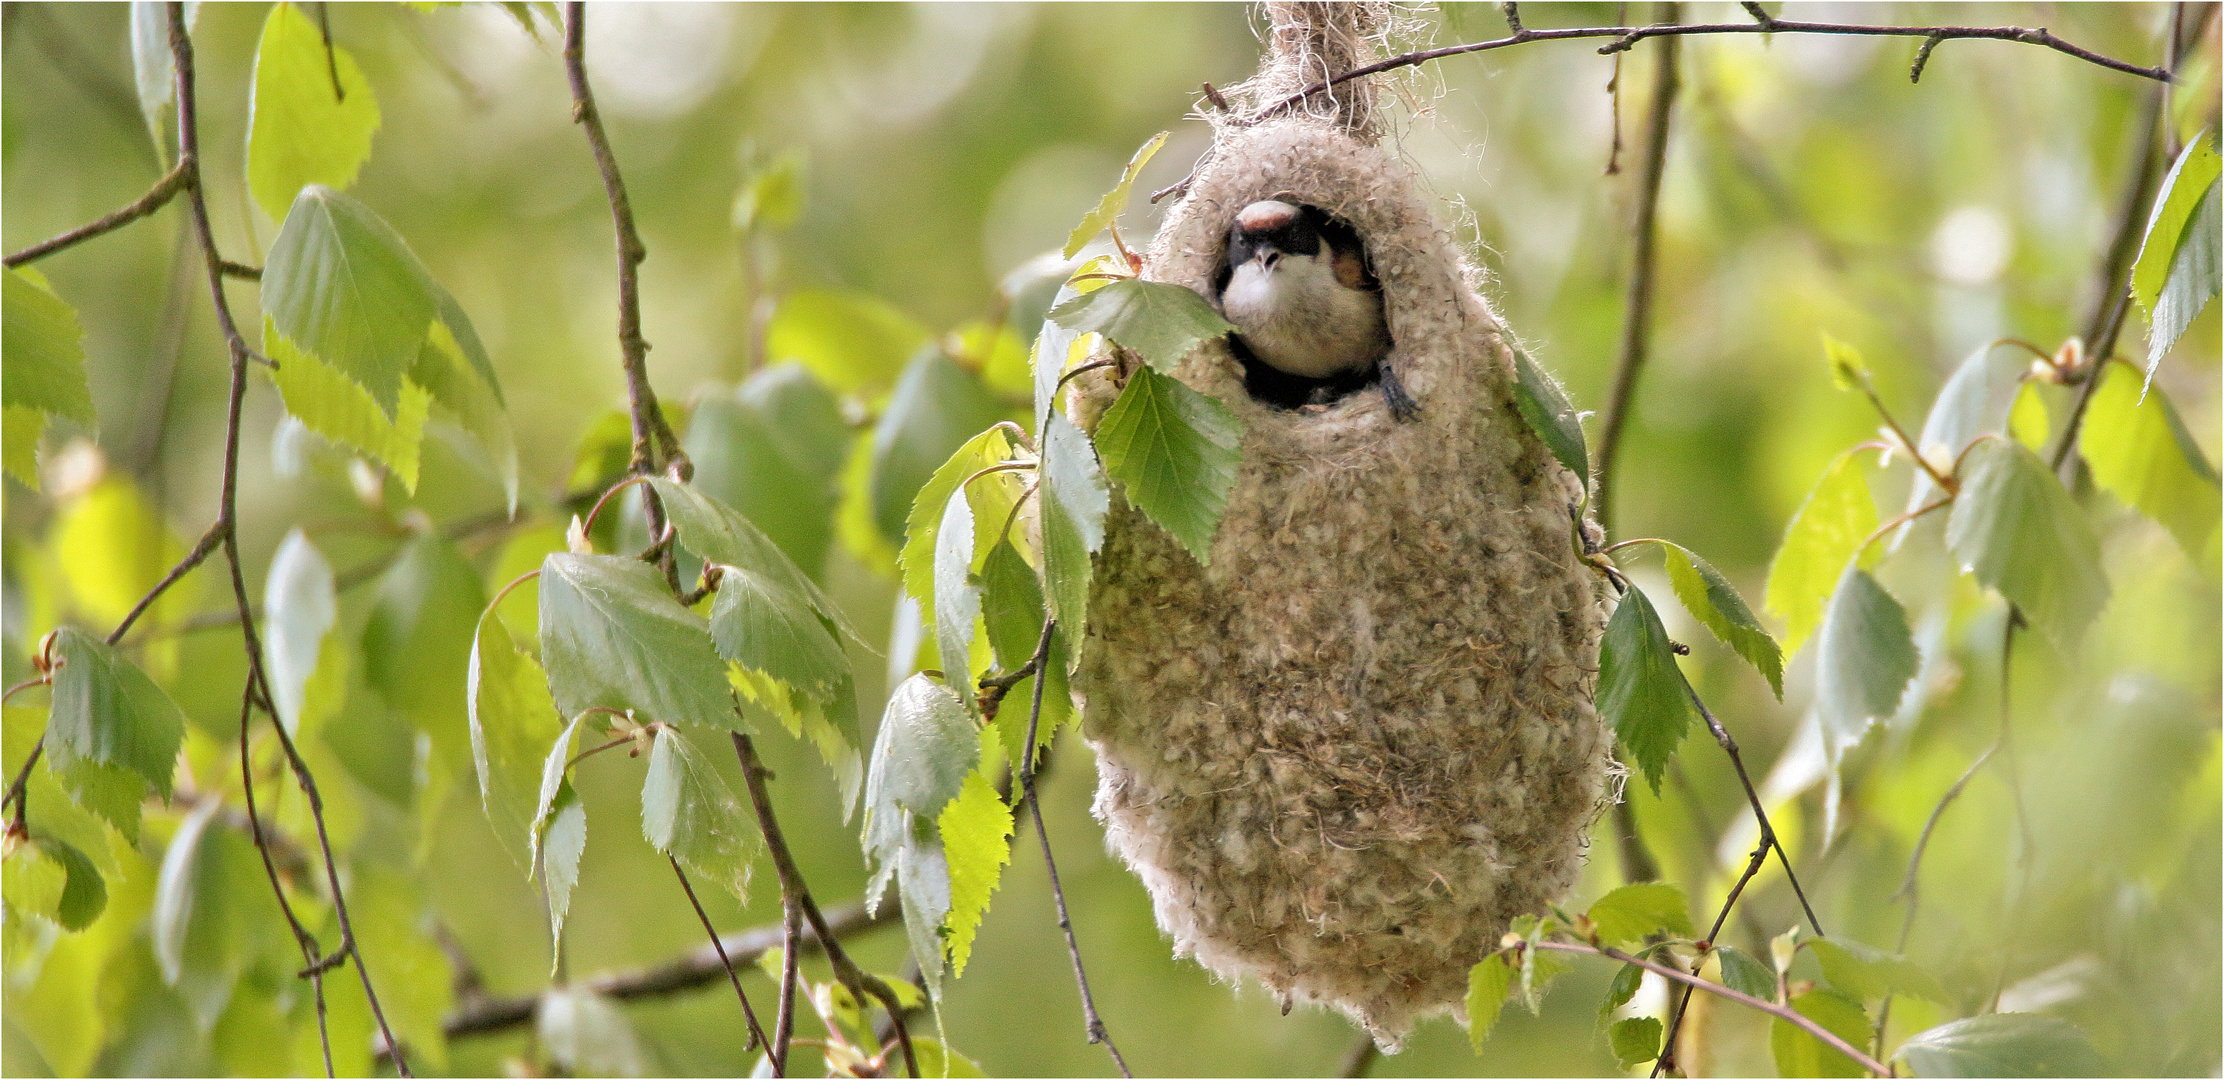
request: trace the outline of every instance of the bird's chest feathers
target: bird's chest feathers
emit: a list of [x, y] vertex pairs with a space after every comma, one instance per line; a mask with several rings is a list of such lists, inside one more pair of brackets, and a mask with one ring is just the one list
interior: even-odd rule
[[1235, 269], [1222, 296], [1224, 313], [1259, 359], [1283, 372], [1309, 378], [1325, 378], [1373, 363], [1388, 346], [1379, 295], [1348, 287], [1339, 281], [1327, 257], [1283, 255], [1271, 269], [1254, 260]]

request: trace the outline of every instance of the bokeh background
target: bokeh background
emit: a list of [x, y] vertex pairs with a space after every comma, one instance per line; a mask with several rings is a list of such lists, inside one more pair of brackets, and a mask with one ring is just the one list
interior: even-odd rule
[[[1047, 296], [1042, 263], [1147, 137], [1173, 132], [1138, 188], [1179, 179], [1209, 140], [1190, 112], [1201, 80], [1230, 86], [1256, 67], [1258, 11], [1244, 5], [622, 5], [590, 9], [588, 61], [650, 254], [641, 283], [653, 382], [678, 414], [793, 356], [888, 371], [916, 344], [984, 322], [1029, 341]], [[1893, 411], [1911, 428], [1961, 357], [2003, 335], [2053, 348], [2089, 319], [2150, 84], [2026, 45], [1949, 41], [1911, 86], [1912, 40], [1690, 38], [1662, 199], [1659, 318], [1618, 481], [1618, 531], [1677, 539], [1723, 568], [1755, 605], [1782, 526], [1828, 461], [1878, 426], [1866, 404], [1831, 387], [1821, 335], [1859, 346]], [[2124, 1074], [2215, 1074], [2219, 1051], [2219, 587], [2157, 526], [2093, 495], [2114, 597], [2082, 651], [2063, 655], [2025, 634], [2014, 667], [2016, 756], [2030, 818], [2024, 853], [2002, 769], [1982, 772], [1937, 829], [1909, 955], [1946, 980], [1961, 1005], [1898, 1004], [1892, 1038], [2002, 999], [2077, 1022]], [[610, 214], [565, 88], [553, 29], [471, 6], [332, 5], [331, 32], [365, 67], [385, 120], [354, 194], [390, 220], [470, 313], [498, 368], [518, 433], [526, 519], [460, 540], [489, 592], [560, 544], [566, 494], [600, 478], [596, 425], [621, 404]], [[1571, 41], [1447, 59], [1402, 81], [1395, 136], [1487, 273], [1493, 303], [1583, 409], [1604, 403], [1620, 329], [1650, 49], [1622, 61], [1623, 173], [1608, 176], [1614, 61]], [[83, 319], [99, 432], [50, 431], [45, 494], [6, 486], [6, 678], [20, 679], [31, 644], [57, 621], [114, 622], [70, 562], [91, 557], [66, 528], [86, 501], [125, 483], [155, 512], [117, 558], [160, 564], [157, 531], [189, 539], [210, 519], [220, 465], [225, 366], [197, 265], [174, 210], [40, 264]], [[1941, 566], [1910, 557], [1885, 577], [1916, 619], [1926, 668], [1904, 714], [1849, 759], [1838, 786], [1802, 730], [1812, 660], [1793, 662], [1784, 701], [1695, 624], [1663, 605], [1693, 681], [1746, 747], [1826, 927], [1889, 948], [1904, 909], [1893, 896], [1924, 815], [1994, 734], [2002, 606]], [[1140, 885], [1106, 855], [1087, 809], [1094, 770], [1072, 736], [1057, 748], [1043, 800], [1099, 1006], [1139, 1074], [1300, 1075], [1332, 1072], [1356, 1037], [1343, 1020], [1221, 984], [1168, 954]], [[551, 965], [540, 900], [489, 834], [470, 778], [397, 712], [366, 696], [312, 750], [331, 797], [354, 823], [351, 858], [392, 876], [499, 994], [537, 992]], [[131, 201], [159, 174], [133, 91], [125, 5], [7, 4], [0, 100], [5, 245], [10, 251]], [[100, 941], [8, 957], [6, 1073], [285, 1071], [243, 1044], [294, 1037], [232, 1025], [210, 1038], [100, 982], [122, 980], [173, 815], [156, 815]], [[332, 454], [279, 440], [281, 404], [262, 379], [249, 392], [241, 508], [252, 581], [296, 524], [343, 570], [394, 550], [416, 513], [445, 526], [499, 507], [500, 488], [464, 440], [433, 434], [415, 497]], [[1025, 837], [942, 1016], [952, 1045], [995, 1074], [1104, 1074], [1109, 1062], [1088, 1044], [1034, 841]], [[700, 943], [694, 917], [632, 825], [641, 762], [606, 758], [583, 770], [591, 831], [565, 959], [574, 976], [660, 960]], [[1376, 1075], [1613, 1073], [1595, 1011], [1606, 964], [1564, 976], [1538, 1018], [1514, 1009], [1479, 1058], [1450, 1020], [1432, 1022]], [[258, 263], [276, 233], [241, 181], [249, 74], [265, 4], [202, 4], [196, 28], [211, 209], [228, 256]], [[1754, 835], [1723, 756], [1694, 738], [1663, 798], [1633, 789], [1637, 821], [1668, 875], [1710, 913]], [[2034, 25], [2139, 64], [2160, 63], [2169, 5], [1789, 5], [1785, 18]], [[837, 523], [841, 483], [821, 480], [758, 504], [807, 551], [867, 638], [887, 643], [900, 625], [895, 581]], [[806, 748], [777, 734], [763, 740], [805, 872], [825, 902], [857, 897], [866, 869], [830, 779]], [[748, 1068], [739, 1013], [722, 985], [628, 1008], [655, 1072], [732, 1075]], [[217, 786], [242, 670], [236, 633], [174, 634], [147, 659], [198, 723], [187, 752]], [[2218, 317], [2210, 310], [2156, 376], [2213, 462], [2219, 453]], [[745, 179], [800, 162], [800, 213], [740, 234], [731, 211]], [[1753, 1017], [1713, 1011], [1705, 1069], [1768, 1074], [1767, 1028]], [[2190, 60], [2169, 121], [2187, 135], [2217, 115], [2214, 26]], [[1798, 916], [1773, 866], [1749, 894], [1730, 940], [1757, 948]], [[1494, 5], [1447, 4], [1415, 14], [1419, 41], [1441, 44], [1503, 34]], [[491, 1075], [533, 1058], [529, 1030], [452, 1043], [447, 1071]], [[722, 929], [777, 921], [777, 890], [765, 872], [748, 907], [704, 894]], [[868, 727], [903, 648], [855, 655]], [[1524, 6], [1530, 27], [1610, 24], [1616, 4]], [[1577, 902], [1622, 880], [1603, 822]], [[56, 1048], [52, 1011], [102, 1001], [79, 1049]], [[881, 930], [854, 945], [869, 968], [897, 970], [901, 935]], [[844, 403], [846, 423], [870, 426], [877, 375]], [[1888, 511], [1904, 497], [1904, 468], [1873, 476]], [[1158, 215], [1139, 198], [1123, 226], [1140, 243]], [[1686, 21], [1742, 19], [1734, 4], [1692, 4]], [[467, 636], [427, 663], [460, 679]], [[346, 594], [342, 619], [363, 622], [375, 588]], [[174, 617], [224, 603], [208, 579]], [[2135, 311], [2124, 350], [2143, 353]]]

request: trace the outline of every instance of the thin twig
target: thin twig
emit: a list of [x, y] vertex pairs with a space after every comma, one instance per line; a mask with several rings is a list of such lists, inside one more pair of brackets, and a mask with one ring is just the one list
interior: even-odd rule
[[[1095, 1006], [1080, 954], [1034, 786], [1035, 773], [1034, 758], [1046, 679], [1037, 678], [1034, 683], [1029, 721], [1027, 726], [1019, 772], [1020, 791], [1030, 810], [1040, 844], [1058, 917], [1072, 964], [1084, 1013], [1086, 1035], [1090, 1044], [1103, 1044], [1123, 1078], [1133, 1075], [1110, 1036]], [[1055, 620], [1046, 619], [1031, 665], [1040, 671], [1047, 662], [1056, 624]]]
[[[196, 239], [204, 255], [214, 309], [229, 350], [230, 380], [223, 473], [218, 522], [240, 619], [249, 671], [243, 706], [243, 740], [256, 697], [267, 703], [269, 697], [262, 668], [262, 652], [246, 589], [237, 534], [237, 496], [244, 401], [251, 351], [240, 333], [225, 294], [223, 265], [210, 222], [199, 172], [198, 122], [194, 54], [181, 2], [168, 4], [169, 41], [174, 65], [179, 136], [179, 166]], [[387, 1046], [392, 1048], [398, 1075], [412, 1076], [388, 1023], [356, 941], [314, 778], [283, 724], [273, 717], [273, 726], [309, 807], [317, 832], [335, 917], [343, 939], [334, 953], [351, 955], [374, 1019]], [[273, 876], [281, 905], [289, 902]], [[262, 847], [259, 827], [256, 842]]]
[[178, 164], [152, 186], [148, 192], [132, 203], [97, 220], [6, 256], [0, 263], [12, 268], [34, 261], [115, 230], [154, 213], [195, 182], [196, 167], [192, 161], [181, 158]]
[[320, 958], [321, 944], [300, 920], [283, 888], [257, 807], [252, 771], [250, 730], [253, 712], [251, 705], [244, 694], [241, 706], [239, 742], [242, 785], [249, 831], [280, 907], [302, 953], [304, 965], [301, 973], [311, 981], [326, 1076], [335, 1076], [327, 1014], [327, 1006], [322, 979], [325, 971], [347, 957], [344, 949]]
[[[1624, 323], [1611, 394], [1602, 417], [1596, 472], [1596, 515], [1602, 529], [1613, 534], [1613, 478], [1638, 379], [1649, 354], [1652, 311], [1657, 274], [1658, 209], [1674, 102], [1680, 87], [1677, 40], [1669, 37], [1658, 46], [1645, 139], [1643, 170], [1637, 186], [1633, 231], [1635, 235], [1632, 267], [1626, 293]], [[1671, 22], [1679, 17], [1679, 4], [1661, 4], [1659, 17]]]
[[771, 771], [762, 766], [749, 736], [737, 731], [730, 733], [760, 827], [781, 885], [784, 901], [798, 907], [823, 946], [837, 978], [861, 1003], [868, 997], [878, 1000], [894, 1018], [897, 1035], [910, 1076], [921, 1076], [908, 1027], [901, 1021], [901, 1002], [882, 980], [858, 968], [835, 938], [802, 877], [776, 817], [766, 783]]
[[769, 1044], [751, 1004], [739, 981], [738, 975], [719, 935], [696, 895], [686, 874], [676, 857], [667, 857], [693, 908], [704, 928], [743, 1009], [750, 1033], [750, 1044], [744, 1047], [744, 1051]]
[[1890, 1069], [1815, 1021], [1786, 1006], [1763, 1000], [1690, 974], [1680, 969], [1636, 956], [1612, 947], [1553, 941], [1538, 941], [1533, 947], [1549, 951], [1601, 956], [1641, 967], [1665, 978], [1686, 984], [1768, 1014], [1802, 1029], [1827, 1045], [1848, 1056], [1852, 1061], [1878, 1076], [1891, 1076]]
[[774, 1076], [784, 1076], [793, 1033], [799, 982], [799, 959], [797, 951], [800, 943], [801, 913], [797, 904], [783, 896], [783, 916], [781, 927], [782, 968], [779, 990], [779, 1012], [776, 1020], [775, 1039], [771, 1052]]
[[[1915, 925], [1920, 899], [1918, 879], [1921, 862], [1938, 824], [1946, 810], [1962, 793], [1970, 781], [1995, 753], [1997, 746], [1989, 747], [1973, 761], [1939, 799], [1928, 816], [1911, 853], [1903, 879], [1893, 898], [1906, 900], [1906, 908], [1894, 952], [1905, 955]], [[1878, 1014], [1875, 1054], [1882, 1056], [1893, 996], [1888, 986]]]
[[1367, 1076], [1380, 1056], [1380, 1051], [1371, 1034], [1361, 1032], [1344, 1056], [1335, 1075], [1342, 1078], [1358, 1078]]

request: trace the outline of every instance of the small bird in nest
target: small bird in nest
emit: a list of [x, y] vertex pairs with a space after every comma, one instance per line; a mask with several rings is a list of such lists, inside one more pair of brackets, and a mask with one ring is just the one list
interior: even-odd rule
[[1392, 344], [1385, 318], [1381, 288], [1368, 267], [1362, 243], [1355, 229], [1317, 207], [1271, 199], [1253, 202], [1239, 212], [1228, 236], [1227, 265], [1219, 297], [1224, 315], [1237, 329], [1232, 349], [1245, 368], [1247, 389], [1256, 399], [1284, 408], [1323, 405], [1378, 382], [1396, 419], [1413, 420], [1419, 410], [1386, 362]]

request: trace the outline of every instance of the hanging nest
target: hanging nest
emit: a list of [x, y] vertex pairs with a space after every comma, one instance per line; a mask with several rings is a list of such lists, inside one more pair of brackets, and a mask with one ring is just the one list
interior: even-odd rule
[[[1218, 115], [1215, 146], [1156, 236], [1143, 275], [1215, 297], [1233, 217], [1254, 200], [1277, 198], [1317, 206], [1357, 229], [1381, 286], [1394, 345], [1387, 362], [1420, 407], [1417, 419], [1396, 420], [1378, 385], [1305, 409], [1274, 408], [1247, 395], [1242, 367], [1223, 340], [1200, 345], [1174, 371], [1183, 383], [1226, 404], [1245, 424], [1242, 465], [1205, 566], [1139, 512], [1116, 499], [1106, 527], [1076, 681], [1101, 780], [1094, 806], [1111, 846], [1144, 881], [1175, 948], [1228, 980], [1253, 977], [1282, 998], [1338, 1007], [1394, 1051], [1419, 1017], [1459, 1006], [1471, 965], [1496, 947], [1511, 918], [1563, 897], [1577, 878], [1587, 830], [1608, 792], [1610, 740], [1593, 707], [1603, 586], [1570, 545], [1584, 482], [1557, 463], [1516, 412], [1510, 336], [1476, 289], [1478, 278], [1408, 166], [1375, 143], [1372, 91], [1347, 83], [1335, 99], [1252, 123]], [[1271, 5], [1270, 57], [1259, 78], [1233, 92], [1254, 108], [1370, 59], [1381, 13], [1353, 5]], [[1117, 392], [1111, 376], [1077, 378], [1070, 411], [1092, 425]]]

